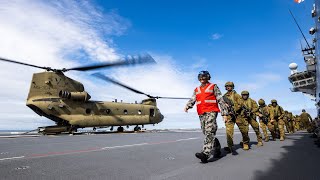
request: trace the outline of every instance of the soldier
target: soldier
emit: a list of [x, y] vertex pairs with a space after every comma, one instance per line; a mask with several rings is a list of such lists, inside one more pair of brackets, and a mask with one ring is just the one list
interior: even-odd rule
[[223, 99], [222, 95], [217, 85], [209, 82], [211, 77], [208, 71], [201, 71], [198, 75], [198, 80], [200, 81], [201, 85], [195, 89], [193, 95], [187, 104], [184, 110], [186, 113], [190, 109], [196, 104], [198, 113], [200, 120], [201, 124], [201, 128], [205, 137], [204, 144], [202, 152], [194, 154], [199, 159], [205, 164], [212, 153], [214, 149], [214, 157], [219, 157], [221, 153], [220, 150], [220, 144], [217, 138], [215, 138], [216, 133], [217, 129], [217, 124], [216, 119], [220, 110], [218, 104], [220, 105], [221, 110], [221, 114], [225, 122], [227, 120], [228, 110], [228, 106]]
[[263, 132], [265, 140], [265, 142], [267, 142], [269, 141], [269, 137], [267, 131], [267, 126], [269, 130], [271, 132], [272, 138], [274, 141], [276, 138], [275, 130], [270, 120], [273, 119], [274, 114], [272, 113], [274, 112], [270, 111], [268, 106], [266, 106], [265, 101], [262, 99], [261, 98], [258, 102], [259, 106], [258, 114], [260, 121], [260, 126]]
[[289, 132], [289, 120], [288, 122], [289, 114], [289, 113], [286, 109], [284, 112], [283, 120], [285, 124], [285, 127], [288, 134]]
[[283, 120], [284, 112], [283, 108], [277, 104], [277, 100], [274, 99], [272, 100], [271, 101], [272, 106], [271, 104], [270, 110], [273, 111], [274, 115], [273, 119], [271, 119], [271, 123], [273, 123], [275, 127], [275, 128], [279, 130], [280, 137], [280, 141], [284, 141], [285, 137], [285, 135], [284, 124], [285, 124]]
[[288, 119], [287, 117], [289, 128], [289, 133], [291, 134], [295, 132], [294, 127], [294, 117], [292, 112], [289, 112], [288, 115]]
[[298, 131], [300, 131], [300, 119], [299, 115], [296, 115], [294, 120], [295, 122], [295, 129]]
[[312, 118], [311, 118], [310, 114], [309, 114], [304, 110], [306, 109], [302, 109], [302, 112], [300, 116], [300, 120], [303, 124], [303, 128], [306, 129], [308, 129], [310, 125], [310, 122], [312, 122]]
[[225, 147], [224, 150], [228, 153], [236, 154], [233, 147], [234, 145], [233, 140], [234, 130], [234, 126], [236, 123], [242, 135], [242, 137], [244, 137], [246, 130], [245, 122], [242, 122], [243, 119], [237, 118], [237, 113], [235, 112], [239, 111], [240, 107], [239, 105], [241, 97], [234, 89], [234, 83], [232, 82], [226, 82], [225, 87], [225, 89], [228, 91], [224, 94], [224, 98], [227, 98], [226, 103], [227, 101], [230, 110], [228, 115], [227, 120], [225, 123], [226, 129], [226, 134], [228, 147]]
[[260, 134], [259, 125], [257, 121], [256, 122], [256, 117], [258, 114], [258, 107], [257, 103], [253, 99], [249, 98], [249, 92], [247, 91], [242, 91], [241, 94], [242, 97], [240, 101], [240, 107], [238, 119], [239, 117], [241, 122], [245, 122], [246, 128], [245, 134], [243, 138], [243, 149], [245, 150], [249, 150], [249, 143], [250, 139], [248, 134], [249, 128], [249, 124], [251, 125], [255, 132], [257, 137], [258, 145], [259, 146], [263, 146], [261, 132]]

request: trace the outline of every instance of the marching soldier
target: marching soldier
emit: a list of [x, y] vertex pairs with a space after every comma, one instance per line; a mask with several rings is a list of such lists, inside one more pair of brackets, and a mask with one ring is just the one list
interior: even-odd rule
[[201, 84], [199, 87], [195, 88], [193, 95], [187, 104], [184, 110], [186, 113], [190, 109], [196, 104], [198, 113], [200, 120], [201, 124], [201, 128], [205, 137], [203, 148], [202, 152], [194, 154], [196, 157], [200, 159], [203, 163], [207, 163], [210, 156], [215, 148], [214, 157], [217, 157], [221, 155], [220, 148], [220, 144], [217, 138], [215, 137], [217, 129], [217, 124], [216, 119], [220, 110], [218, 104], [220, 105], [221, 110], [221, 114], [225, 122], [227, 120], [228, 110], [228, 106], [223, 99], [222, 95], [217, 85], [209, 82], [211, 77], [208, 71], [201, 71], [198, 75], [198, 79]]
[[287, 117], [289, 128], [289, 133], [291, 134], [295, 132], [294, 127], [294, 117], [292, 112], [289, 112], [288, 115], [288, 119]]
[[304, 129], [308, 129], [310, 125], [310, 122], [312, 122], [312, 118], [311, 118], [310, 114], [309, 114], [304, 110], [306, 109], [302, 109], [302, 112], [300, 116], [300, 121], [302, 122], [303, 126]]
[[284, 141], [285, 137], [285, 133], [284, 126], [285, 124], [283, 120], [284, 112], [283, 108], [282, 107], [278, 105], [277, 100], [273, 99], [271, 102], [270, 110], [273, 111], [274, 115], [273, 119], [271, 119], [271, 123], [273, 123], [275, 127], [275, 128], [279, 130], [280, 140], [280, 141]]
[[274, 140], [276, 139], [276, 135], [274, 127], [271, 122], [270, 120], [273, 119], [274, 116], [273, 111], [270, 111], [268, 106], [266, 106], [265, 101], [262, 99], [261, 98], [258, 102], [259, 106], [258, 116], [260, 120], [260, 126], [263, 132], [265, 140], [265, 142], [267, 142], [269, 141], [269, 137], [267, 131], [267, 126], [270, 132], [271, 132], [272, 138]]
[[289, 113], [286, 109], [284, 112], [283, 120], [285, 124], [285, 127], [288, 134], [290, 130], [289, 129], [289, 119], [288, 121], [289, 117]]
[[235, 154], [235, 152], [233, 148], [234, 144], [233, 140], [234, 130], [234, 126], [236, 123], [242, 135], [242, 137], [244, 137], [246, 130], [246, 126], [244, 121], [243, 123], [243, 119], [237, 118], [238, 114], [235, 112], [238, 112], [240, 108], [239, 104], [240, 102], [241, 97], [234, 89], [234, 83], [232, 82], [226, 82], [225, 87], [225, 89], [228, 91], [224, 94], [224, 98], [227, 98], [226, 103], [227, 101], [230, 111], [229, 109], [229, 114], [227, 117], [227, 121], [225, 122], [226, 130], [226, 134], [228, 147], [223, 148], [227, 153], [231, 153]]
[[300, 119], [299, 115], [296, 115], [294, 120], [295, 124], [295, 129], [298, 131], [300, 131]]
[[257, 137], [258, 145], [259, 146], [263, 146], [261, 133], [260, 133], [258, 121], [257, 123], [256, 118], [258, 110], [258, 106], [257, 103], [253, 99], [249, 98], [249, 92], [247, 91], [242, 91], [241, 94], [242, 97], [240, 101], [240, 110], [238, 118], [243, 122], [245, 122], [246, 128], [246, 130], [243, 139], [243, 149], [245, 150], [249, 150], [249, 143], [250, 139], [248, 134], [249, 128], [249, 124], [251, 125], [255, 132]]

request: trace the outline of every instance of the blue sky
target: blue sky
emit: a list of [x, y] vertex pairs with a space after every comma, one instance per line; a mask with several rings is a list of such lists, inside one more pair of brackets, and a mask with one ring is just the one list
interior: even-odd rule
[[[217, 83], [224, 94], [224, 82], [229, 81], [234, 81], [238, 92], [249, 90], [253, 99], [263, 98], [268, 102], [275, 97], [284, 108], [298, 114], [302, 108], [310, 109], [314, 115], [314, 102], [300, 93], [291, 93], [289, 89], [291, 85], [287, 78], [290, 73], [288, 67], [289, 63], [294, 62], [298, 63], [300, 71], [305, 69], [300, 49], [300, 42], [301, 36], [289, 13], [288, 9], [292, 10], [306, 35], [311, 40], [308, 30], [313, 24], [310, 13], [312, 6], [311, 0], [298, 4], [291, 0], [201, 1], [142, 1], [105, 0], [85, 1], [72, 1], [66, 0], [54, 1], [36, 0], [31, 3], [25, 0], [0, 3], [0, 56], [45, 66], [59, 67], [69, 67], [77, 65], [94, 63], [98, 61], [111, 61], [128, 54], [150, 53], [159, 63], [155, 66], [110, 69], [103, 72], [108, 75], [145, 92], [162, 96], [191, 96], [193, 89], [198, 85], [197, 73], [202, 70], [209, 70], [212, 75], [212, 82]], [[52, 125], [51, 121], [37, 116], [25, 106], [25, 102], [32, 74], [39, 71], [32, 68], [26, 68], [0, 63], [0, 67], [5, 67], [0, 73], [3, 77], [11, 78], [0, 78], [0, 84], [11, 84], [0, 91], [0, 129], [30, 129], [37, 126]], [[109, 100], [113, 98], [122, 99], [127, 102], [132, 102], [146, 98], [93, 78], [87, 74], [70, 72], [66, 75], [82, 82], [94, 100]], [[191, 128], [198, 127], [198, 118], [194, 110], [187, 114], [182, 111], [186, 102], [182, 101], [172, 101], [158, 100], [159, 107], [166, 118], [157, 128]], [[224, 126], [219, 116], [218, 122], [219, 126]], [[12, 73], [18, 69], [20, 73]]]
[[[276, 94], [283, 89], [288, 94], [291, 86], [287, 79], [289, 73], [288, 64], [292, 62], [298, 62], [300, 71], [304, 69], [304, 63], [301, 55], [299, 42], [302, 37], [292, 19], [288, 10], [292, 10], [304, 32], [308, 37], [308, 30], [313, 24], [310, 13], [313, 1], [306, 1], [298, 5], [292, 0], [270, 0], [266, 1], [248, 0], [246, 1], [160, 1], [150, 3], [149, 1], [97, 1], [98, 5], [106, 9], [112, 9], [130, 21], [131, 27], [121, 36], [113, 38], [118, 50], [122, 52], [138, 52], [145, 51], [172, 56], [179, 67], [183, 69], [187, 69], [196, 65], [198, 70], [208, 69], [216, 80], [230, 80], [248, 84], [264, 80], [263, 72], [275, 80], [266, 85], [265, 90], [259, 89], [259, 94], [263, 95], [263, 91], [272, 91]], [[311, 102], [305, 102], [301, 94], [289, 94], [293, 96], [298, 95], [305, 106], [310, 106]], [[196, 77], [196, 73], [189, 75]], [[265, 98], [270, 98], [266, 94]]]

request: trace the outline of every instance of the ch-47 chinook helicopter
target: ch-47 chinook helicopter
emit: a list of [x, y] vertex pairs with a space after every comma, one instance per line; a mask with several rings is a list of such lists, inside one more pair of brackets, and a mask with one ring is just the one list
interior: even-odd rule
[[55, 69], [48, 67], [43, 67], [39, 66], [2, 58], [0, 60], [6, 62], [29, 66], [46, 70], [46, 72], [34, 73], [32, 79], [26, 105], [39, 115], [47, 118], [55, 122], [56, 126], [39, 127], [39, 132], [46, 134], [73, 133], [79, 128], [93, 127], [94, 129], [98, 127], [111, 127], [112, 131], [114, 126], [118, 126], [117, 132], [125, 131], [123, 126], [135, 126], [134, 130], [138, 131], [142, 129], [139, 125], [154, 124], [160, 123], [164, 118], [157, 106], [156, 99], [162, 98], [167, 99], [189, 99], [187, 98], [163, 97], [153, 96], [142, 92], [110, 78], [100, 73], [93, 74], [93, 76], [120, 86], [139, 94], [146, 95], [148, 98], [139, 103], [120, 103], [116, 102], [90, 101], [91, 96], [85, 90], [83, 84], [66, 76], [64, 73], [68, 71], [86, 71], [104, 68], [108, 68], [120, 66], [125, 66], [138, 64], [155, 63], [154, 59], [148, 54], [143, 56], [132, 56], [129, 58], [109, 63], [104, 63], [87, 66], [72, 68]]

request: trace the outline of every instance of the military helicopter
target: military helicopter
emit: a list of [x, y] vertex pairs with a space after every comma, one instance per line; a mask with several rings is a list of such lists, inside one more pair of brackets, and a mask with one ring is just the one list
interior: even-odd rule
[[50, 67], [43, 67], [3, 58], [0, 58], [1, 61], [39, 68], [46, 72], [34, 73], [31, 82], [29, 93], [27, 99], [26, 105], [39, 115], [47, 118], [55, 122], [56, 126], [38, 127], [39, 133], [46, 134], [75, 133], [80, 128], [92, 127], [94, 129], [101, 127], [110, 127], [112, 132], [114, 126], [118, 126], [117, 131], [122, 133], [124, 130], [123, 126], [135, 126], [134, 131], [140, 131], [143, 126], [147, 124], [159, 124], [164, 118], [157, 106], [156, 99], [162, 98], [165, 99], [187, 99], [189, 98], [166, 97], [153, 96], [130, 87], [124, 84], [99, 73], [92, 74], [93, 76], [120, 86], [136, 93], [146, 95], [148, 98], [139, 103], [120, 103], [116, 100], [111, 102], [99, 101], [94, 101], [90, 100], [91, 96], [85, 90], [83, 84], [66, 76], [64, 73], [68, 71], [87, 71], [105, 68], [142, 64], [151, 64], [156, 62], [150, 55], [145, 55], [141, 56], [130, 56], [126, 59], [122, 59], [112, 62], [72, 68], [54, 69]]

